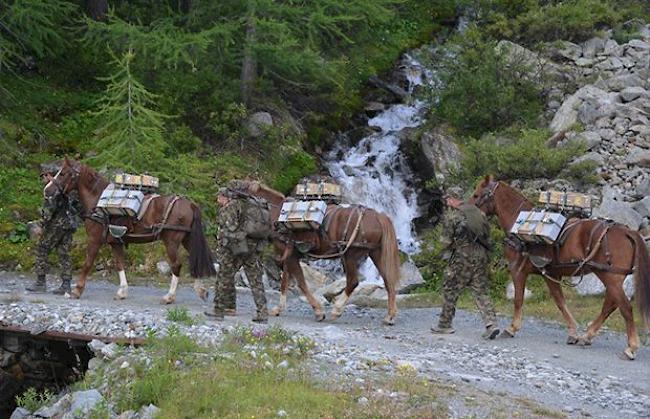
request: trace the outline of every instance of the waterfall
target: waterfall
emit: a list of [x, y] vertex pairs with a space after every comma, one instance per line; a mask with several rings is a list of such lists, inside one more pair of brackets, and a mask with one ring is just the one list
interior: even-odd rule
[[[405, 157], [400, 150], [400, 131], [406, 128], [412, 128], [420, 125], [425, 121], [422, 117], [425, 102], [411, 99], [411, 103], [394, 104], [368, 121], [368, 125], [379, 130], [360, 140], [357, 144], [350, 147], [346, 141], [341, 141], [325, 158], [324, 164], [334, 179], [342, 185], [345, 201], [352, 204], [360, 204], [387, 214], [394, 223], [400, 250], [410, 255], [418, 251], [419, 245], [413, 226], [413, 220], [421, 214], [417, 202], [418, 191], [410, 180], [413, 176]], [[417, 86], [422, 85], [431, 77], [416, 60], [406, 55], [401, 66], [409, 83], [409, 93]], [[367, 281], [381, 281], [379, 275], [371, 261], [367, 260], [361, 268], [361, 273]]]

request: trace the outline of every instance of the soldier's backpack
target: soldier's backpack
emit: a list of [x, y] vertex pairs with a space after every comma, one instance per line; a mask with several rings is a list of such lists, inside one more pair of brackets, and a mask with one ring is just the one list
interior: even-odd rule
[[246, 204], [245, 209], [245, 219], [242, 226], [247, 237], [257, 240], [261, 240], [268, 239], [272, 231], [272, 224], [270, 218], [270, 212], [268, 207], [268, 203], [264, 200], [253, 197], [249, 197], [244, 200]]

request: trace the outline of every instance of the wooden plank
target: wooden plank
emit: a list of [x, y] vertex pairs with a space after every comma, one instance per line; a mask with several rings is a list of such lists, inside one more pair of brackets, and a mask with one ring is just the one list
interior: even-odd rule
[[145, 344], [145, 338], [135, 338], [115, 337], [66, 332], [52, 331], [45, 329], [30, 329], [9, 325], [0, 325], [0, 333], [5, 331], [15, 333], [25, 334], [37, 339], [64, 341], [65, 342], [73, 340], [88, 342], [94, 340], [98, 340], [107, 343], [115, 343], [127, 345], [138, 346]]

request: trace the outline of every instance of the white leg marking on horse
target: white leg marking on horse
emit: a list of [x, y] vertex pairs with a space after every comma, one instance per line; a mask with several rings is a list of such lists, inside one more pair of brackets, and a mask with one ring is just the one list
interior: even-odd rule
[[172, 278], [171, 280], [169, 292], [162, 298], [162, 302], [165, 304], [170, 304], [174, 302], [175, 302], [176, 292], [179, 280], [179, 278], [173, 274], [172, 273]]
[[123, 299], [127, 298], [128, 294], [128, 284], [126, 276], [125, 271], [122, 270], [118, 272], [118, 275], [120, 279], [120, 285], [117, 292], [116, 297], [116, 299]]
[[345, 291], [340, 295], [338, 296], [335, 302], [334, 307], [332, 311], [332, 314], [335, 318], [341, 315], [349, 299], [349, 297]]
[[278, 305], [274, 308], [272, 309], [271, 314], [275, 316], [279, 316], [286, 308], [287, 297], [286, 292], [280, 294], [280, 299]]

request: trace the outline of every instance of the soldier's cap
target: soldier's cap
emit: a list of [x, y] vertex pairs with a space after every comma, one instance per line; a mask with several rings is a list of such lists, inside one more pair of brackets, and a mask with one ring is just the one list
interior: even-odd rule
[[444, 197], [446, 198], [451, 197], [449, 198], [461, 199], [462, 201], [464, 194], [462, 188], [458, 187], [449, 187], [445, 189], [444, 193]]

